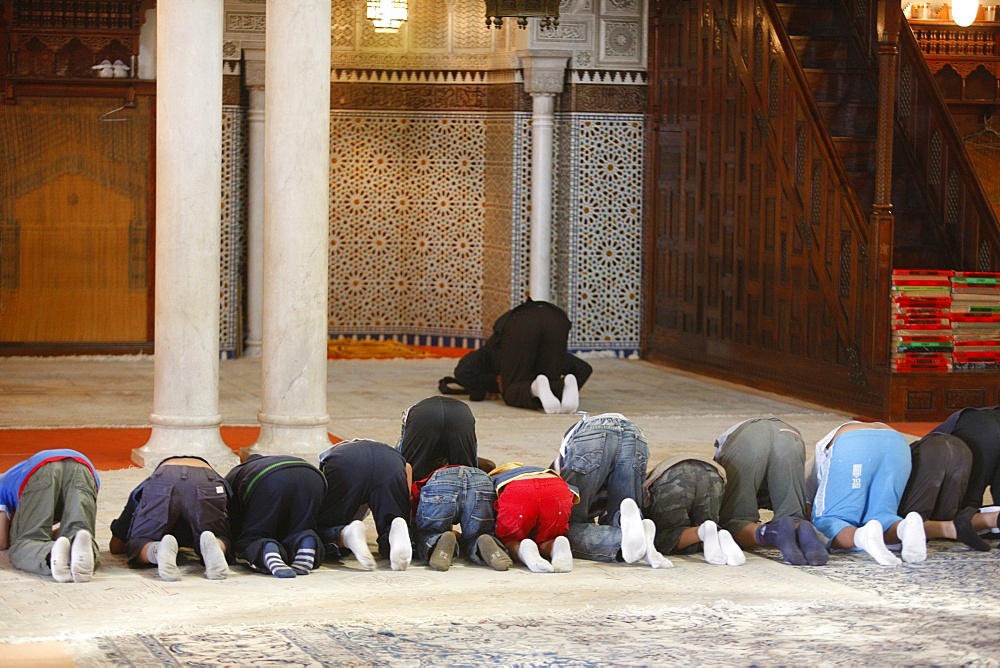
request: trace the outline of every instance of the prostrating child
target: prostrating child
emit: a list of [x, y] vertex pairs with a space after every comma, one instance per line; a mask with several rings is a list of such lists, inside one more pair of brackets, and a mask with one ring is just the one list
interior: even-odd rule
[[709, 564], [738, 566], [745, 563], [745, 556], [728, 531], [718, 527], [724, 482], [721, 474], [714, 464], [693, 455], [679, 454], [662, 461], [648, 474], [644, 487], [644, 513], [654, 522], [656, 529], [654, 547], [664, 554], [691, 554], [700, 550]]
[[854, 421], [835, 428], [817, 443], [813, 469], [809, 482], [810, 491], [815, 490], [812, 511], [813, 525], [830, 540], [831, 549], [860, 548], [884, 566], [899, 566], [901, 560], [887, 549], [887, 544], [901, 543], [901, 559], [909, 564], [926, 560], [926, 536], [921, 515], [911, 511], [904, 519], [898, 515], [900, 501], [912, 467], [909, 446], [902, 434], [882, 423], [866, 423]]
[[412, 560], [412, 547], [408, 526], [410, 512], [408, 465], [398, 451], [387, 444], [367, 439], [340, 441], [319, 455], [320, 469], [327, 480], [327, 490], [318, 515], [319, 532], [328, 553], [339, 556], [344, 547], [352, 552], [362, 567], [369, 570], [377, 566], [368, 544], [365, 526], [362, 519], [371, 511], [378, 536], [377, 542], [380, 555], [389, 559], [391, 568], [398, 571], [406, 570]]
[[580, 502], [573, 507], [567, 536], [574, 555], [594, 561], [635, 563], [643, 559], [653, 568], [669, 568], [673, 564], [657, 550], [654, 544], [656, 528], [651, 520], [643, 518], [638, 504], [642, 499], [646, 467], [648, 462], [648, 446], [644, 433], [634, 422], [618, 413], [607, 413], [594, 416], [584, 414], [579, 422], [566, 432], [552, 467], [565, 481], [579, 490]]
[[[435, 570], [448, 571], [457, 552], [463, 554], [475, 563], [489, 566], [498, 571], [506, 571], [513, 562], [495, 535], [496, 520], [494, 507], [497, 497], [493, 481], [485, 472], [473, 466], [448, 466], [435, 471], [425, 480], [414, 483], [411, 492], [411, 502], [414, 506], [414, 528], [418, 557]], [[457, 523], [461, 528], [461, 537], [456, 536], [452, 529]]]
[[131, 567], [156, 565], [160, 577], [167, 581], [178, 581], [182, 576], [177, 564], [179, 547], [191, 547], [204, 564], [206, 578], [213, 580], [225, 579], [229, 572], [227, 554], [232, 553], [227, 505], [231, 492], [228, 482], [203, 458], [192, 456], [172, 456], [162, 461], [153, 472], [132, 491], [121, 514], [111, 525], [112, 536], [109, 550], [114, 554], [125, 554]]
[[579, 492], [567, 483], [552, 469], [526, 465], [518, 461], [502, 465], [489, 472], [497, 490], [496, 513], [496, 535], [506, 548], [533, 572], [571, 572], [573, 563], [572, 551], [566, 534], [573, 505], [579, 501]]
[[233, 491], [228, 504], [231, 531], [234, 538], [234, 551], [236, 559], [256, 571], [269, 572], [277, 578], [290, 578], [308, 574], [323, 562], [323, 549], [317, 530], [317, 516], [326, 491], [326, 480], [317, 468], [301, 458], [288, 455], [269, 455], [253, 454], [226, 474], [226, 479]]
[[9, 549], [12, 564], [20, 570], [41, 575], [50, 575], [58, 582], [86, 582], [91, 580], [94, 570], [99, 564], [99, 553], [93, 537], [96, 523], [96, 498], [100, 483], [95, 468], [88, 458], [78, 451], [67, 449], [43, 450], [16, 464], [0, 476], [0, 550]]

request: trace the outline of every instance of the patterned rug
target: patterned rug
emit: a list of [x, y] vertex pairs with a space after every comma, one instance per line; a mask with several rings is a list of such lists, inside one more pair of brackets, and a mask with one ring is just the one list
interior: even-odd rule
[[187, 629], [161, 633], [99, 638], [76, 646], [76, 656], [82, 666], [134, 665], [203, 666], [246, 665], [356, 666], [360, 665], [457, 666], [854, 665], [1000, 665], [1000, 591], [1000, 551], [975, 553], [953, 543], [932, 543], [928, 562], [888, 569], [859, 554], [836, 554], [828, 565], [808, 572], [878, 595], [875, 602], [824, 600], [794, 602], [769, 599], [767, 592], [760, 592], [759, 605], [737, 605], [724, 599], [708, 606], [643, 609], [641, 600], [628, 610], [553, 611], [542, 616], [514, 617], [502, 615], [503, 598], [495, 592], [483, 592], [483, 596], [496, 596], [497, 614], [486, 617], [417, 619], [391, 618], [327, 622], [310, 621], [295, 625]]

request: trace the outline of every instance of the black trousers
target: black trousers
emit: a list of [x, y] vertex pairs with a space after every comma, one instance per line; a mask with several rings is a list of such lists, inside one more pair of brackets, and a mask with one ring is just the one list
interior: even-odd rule
[[278, 543], [282, 559], [287, 562], [297, 551], [306, 537], [313, 537], [317, 544], [316, 566], [323, 561], [322, 542], [318, 537], [316, 518], [323, 502], [325, 487], [323, 479], [316, 470], [301, 465], [275, 469], [254, 482], [253, 494], [246, 500], [242, 520], [234, 545], [237, 558], [250, 564], [258, 570], [267, 570], [263, 560], [263, 546], [270, 541]]
[[924, 520], [951, 521], [964, 506], [973, 459], [970, 449], [956, 436], [933, 432], [911, 444], [912, 470], [899, 507], [898, 514], [905, 517], [909, 512], [918, 512]]
[[327, 480], [327, 490], [318, 518], [320, 536], [328, 547], [337, 545], [342, 531], [350, 522], [363, 516], [366, 506], [372, 513], [378, 536], [378, 548], [381, 555], [386, 558], [390, 555], [388, 538], [392, 520], [401, 516], [409, 525], [410, 515], [409, 490], [403, 456], [389, 445], [371, 440], [345, 441], [332, 448], [319, 465]]
[[972, 468], [963, 506], [981, 506], [987, 486], [995, 500], [1000, 496], [1000, 408], [990, 410], [969, 410], [963, 411], [952, 434], [960, 438], [969, 448], [972, 454]]
[[560, 309], [545, 302], [533, 302], [520, 306], [512, 311], [504, 324], [497, 356], [499, 364], [502, 394], [506, 405], [524, 408], [539, 408], [542, 404], [531, 394], [530, 386], [537, 376], [545, 374], [555, 397], [561, 397], [563, 388], [563, 376], [566, 359], [568, 335], [571, 324], [565, 313]]
[[475, 430], [475, 419], [470, 408], [464, 402], [450, 397], [432, 396], [413, 405], [404, 414], [399, 451], [412, 468], [413, 481], [423, 480], [438, 468], [448, 465], [478, 466], [478, 448]]

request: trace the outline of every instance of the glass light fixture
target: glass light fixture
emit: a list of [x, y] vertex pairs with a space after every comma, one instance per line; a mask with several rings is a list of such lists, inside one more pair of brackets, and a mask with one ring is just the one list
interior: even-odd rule
[[560, 0], [485, 0], [486, 8], [486, 27], [496, 26], [499, 30], [503, 24], [503, 17], [516, 18], [519, 28], [526, 28], [528, 17], [540, 17], [542, 27], [558, 26]]
[[394, 33], [398, 31], [402, 23], [407, 20], [408, 15], [407, 0], [367, 0], [367, 18], [372, 21], [375, 33]]
[[979, 0], [952, 0], [951, 12], [953, 21], [958, 25], [963, 27], [971, 25], [974, 21], [978, 13], [979, 7]]

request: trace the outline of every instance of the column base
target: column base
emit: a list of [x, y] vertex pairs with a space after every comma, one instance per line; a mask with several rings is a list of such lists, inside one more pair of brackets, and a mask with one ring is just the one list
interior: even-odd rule
[[300, 457], [312, 464], [318, 465], [318, 454], [330, 447], [331, 443], [326, 424], [304, 426], [278, 425], [262, 423], [260, 433], [255, 443], [251, 446], [243, 448], [239, 451], [239, 457], [242, 462], [252, 454], [270, 455], [275, 454], [291, 455]]
[[203, 458], [221, 473], [239, 463], [237, 456], [223, 441], [218, 425], [209, 428], [173, 427], [154, 425], [150, 438], [145, 445], [132, 451], [131, 460], [139, 467], [153, 469], [164, 459], [173, 456], [195, 456]]

